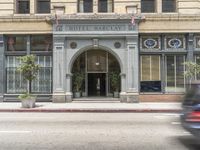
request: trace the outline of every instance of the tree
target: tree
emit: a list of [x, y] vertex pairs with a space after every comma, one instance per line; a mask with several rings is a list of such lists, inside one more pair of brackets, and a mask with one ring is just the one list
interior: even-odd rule
[[19, 72], [21, 72], [23, 77], [28, 81], [28, 85], [27, 90], [25, 95], [27, 95], [27, 97], [30, 96], [31, 87], [31, 83], [37, 76], [39, 69], [39, 65], [35, 63], [35, 56], [33, 55], [25, 55], [27, 56], [23, 56], [19, 57], [19, 60], [21, 60], [21, 63], [19, 67], [17, 68]]
[[186, 71], [184, 72], [185, 76], [189, 79], [189, 84], [191, 85], [192, 80], [195, 80], [195, 76], [199, 74], [200, 74], [200, 65], [194, 62], [188, 61], [184, 63], [186, 67]]

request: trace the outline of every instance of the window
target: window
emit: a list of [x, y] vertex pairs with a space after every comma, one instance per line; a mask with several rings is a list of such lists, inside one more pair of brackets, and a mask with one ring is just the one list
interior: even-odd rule
[[162, 12], [175, 12], [176, 10], [176, 0], [162, 0]]
[[170, 36], [166, 35], [164, 40], [165, 42], [165, 50], [185, 50], [186, 46], [184, 45], [186, 45], [185, 43], [186, 39], [185, 41], [185, 36], [183, 35], [179, 35], [175, 36], [177, 35], [172, 36], [168, 35]]
[[27, 49], [27, 37], [25, 36], [19, 36], [21, 35], [17, 36], [11, 35], [12, 36], [7, 36], [7, 51], [26, 51]]
[[158, 55], [143, 55], [141, 56], [140, 57], [141, 78], [141, 87], [140, 91], [143, 92], [161, 92], [161, 87], [160, 70], [160, 56]]
[[18, 58], [20, 56], [32, 53], [37, 53], [36, 60], [35, 58], [36, 63], [40, 65], [40, 68], [36, 79], [32, 81], [31, 86], [31, 92], [34, 93], [51, 93], [52, 91], [52, 57], [50, 52], [46, 53], [43, 52], [46, 51], [51, 51], [52, 49], [52, 35], [46, 34], [44, 35], [25, 35], [27, 36], [19, 35], [6, 35], [6, 46], [7, 50], [5, 63], [6, 65], [5, 69], [6, 73], [6, 92], [15, 94], [16, 93], [22, 93], [26, 92], [27, 86], [27, 82], [19, 71], [17, 71], [17, 67], [19, 66], [21, 62]]
[[37, 62], [40, 66], [40, 70], [39, 68], [38, 74], [35, 80], [32, 81], [31, 90], [31, 92], [36, 93], [51, 93], [52, 85], [52, 57], [50, 56], [37, 56], [36, 59], [36, 64]]
[[140, 39], [140, 49], [143, 50], [149, 50], [147, 51], [152, 50], [161, 50], [161, 38], [158, 36], [141, 36]]
[[89, 12], [93, 12], [93, 0], [79, 0], [78, 3], [78, 12], [87, 12], [85, 13]]
[[167, 56], [166, 56], [165, 60], [166, 70], [167, 68], [166, 77], [166, 92], [184, 92], [184, 85], [185, 81], [184, 72], [185, 69], [184, 64], [185, 60], [185, 56], [181, 55], [169, 56], [171, 55]]
[[16, 7], [16, 12], [20, 14], [29, 14], [30, 12], [30, 4], [29, 0], [17, 0], [16, 4], [17, 8]]
[[37, 13], [50, 13], [50, 0], [37, 0]]
[[113, 12], [113, 0], [99, 0], [98, 3], [98, 12]]
[[26, 92], [27, 87], [27, 83], [25, 79], [23, 77], [21, 73], [17, 71], [17, 67], [19, 66], [20, 62], [20, 60], [16, 58], [18, 57], [16, 56], [7, 56], [6, 71], [7, 76], [6, 80], [7, 84], [7, 93], [21, 93]]
[[50, 35], [34, 35], [32, 36], [31, 37], [31, 51], [51, 51], [52, 49], [52, 36]]
[[141, 0], [141, 12], [148, 13], [156, 12], [155, 11], [155, 0]]

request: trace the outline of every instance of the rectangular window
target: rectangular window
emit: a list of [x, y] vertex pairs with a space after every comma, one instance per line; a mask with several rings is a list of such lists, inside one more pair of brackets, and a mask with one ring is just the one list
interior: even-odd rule
[[155, 0], [141, 0], [141, 12], [147, 13], [151, 13], [156, 12], [155, 8], [156, 4], [155, 6]]
[[18, 56], [7, 56], [6, 67], [6, 78], [7, 86], [6, 90], [7, 88], [7, 93], [22, 93], [26, 92], [27, 87], [27, 83], [25, 79], [23, 77], [21, 73], [17, 71], [17, 68], [21, 62], [20, 61], [17, 57]]
[[31, 51], [52, 51], [52, 36], [50, 35], [32, 35], [31, 38]]
[[98, 12], [113, 12], [113, 0], [99, 0], [98, 3]]
[[141, 78], [141, 87], [140, 91], [143, 92], [161, 92], [161, 87], [160, 70], [160, 56], [158, 55], [143, 55], [141, 56], [140, 57]]
[[162, 12], [175, 12], [176, 10], [176, 0], [162, 0]]
[[88, 13], [93, 12], [93, 0], [79, 0], [78, 5], [78, 10], [79, 8], [78, 12], [84, 12]]
[[51, 93], [52, 85], [52, 57], [50, 56], [37, 56], [36, 59], [36, 63], [40, 65], [40, 68], [38, 72], [37, 78], [34, 80], [33, 81], [31, 87], [31, 92], [36, 93]]
[[185, 60], [185, 56], [180, 55], [174, 56], [166, 56], [165, 60], [166, 66], [166, 92], [184, 92], [184, 90], [185, 84], [184, 86], [185, 81], [184, 72], [185, 68], [184, 64]]
[[16, 1], [16, 5], [17, 9], [16, 7], [16, 13], [23, 14], [29, 14], [30, 12], [30, 1], [28, 0], [18, 0]]
[[13, 35], [8, 36], [6, 37], [7, 45], [7, 51], [26, 51], [27, 47], [27, 38], [26, 36], [16, 35], [17, 36]]
[[50, 13], [50, 0], [37, 0], [37, 13]]

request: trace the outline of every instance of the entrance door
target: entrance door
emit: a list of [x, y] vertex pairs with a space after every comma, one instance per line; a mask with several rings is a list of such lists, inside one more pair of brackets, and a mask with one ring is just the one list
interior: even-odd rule
[[88, 96], [106, 96], [106, 73], [88, 73]]

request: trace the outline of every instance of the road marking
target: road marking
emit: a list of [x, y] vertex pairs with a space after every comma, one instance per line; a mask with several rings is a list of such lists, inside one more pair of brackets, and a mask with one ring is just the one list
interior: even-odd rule
[[182, 123], [178, 122], [171, 122], [171, 124], [176, 125], [180, 125]]
[[27, 131], [13, 130], [14, 131], [8, 130], [2, 130], [4, 131], [0, 131], [0, 133], [31, 133], [33, 131]]

